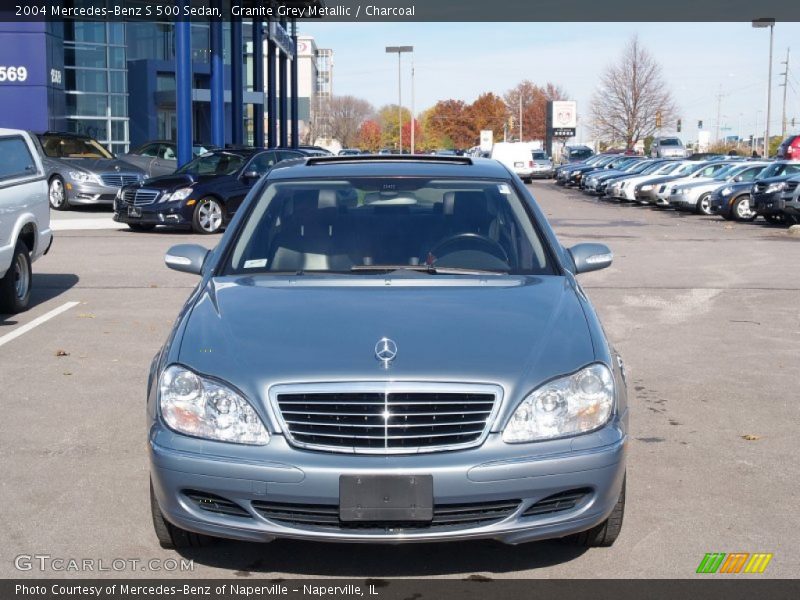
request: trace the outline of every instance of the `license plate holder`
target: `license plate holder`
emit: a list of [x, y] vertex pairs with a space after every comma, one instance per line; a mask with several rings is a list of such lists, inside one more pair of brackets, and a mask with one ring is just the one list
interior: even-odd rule
[[141, 208], [133, 206], [129, 206], [128, 209], [127, 213], [129, 217], [136, 218], [141, 218], [142, 214], [142, 212]]
[[342, 522], [429, 522], [433, 520], [433, 475], [339, 475], [339, 517]]

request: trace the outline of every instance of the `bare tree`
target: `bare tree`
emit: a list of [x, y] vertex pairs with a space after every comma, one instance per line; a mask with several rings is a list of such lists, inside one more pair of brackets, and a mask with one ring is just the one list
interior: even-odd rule
[[315, 112], [316, 121], [314, 129], [325, 131], [328, 136], [339, 141], [343, 147], [350, 147], [356, 142], [359, 129], [363, 122], [374, 114], [374, 108], [369, 102], [352, 96], [335, 96], [325, 101], [324, 106], [318, 106]]
[[628, 149], [641, 140], [655, 133], [657, 129], [657, 114], [661, 113], [662, 128], [673, 128], [677, 115], [677, 109], [662, 75], [661, 67], [635, 36], [628, 43], [618, 63], [609, 65], [601, 77], [599, 87], [593, 95], [590, 109], [594, 133], [601, 139], [610, 142], [624, 142]]

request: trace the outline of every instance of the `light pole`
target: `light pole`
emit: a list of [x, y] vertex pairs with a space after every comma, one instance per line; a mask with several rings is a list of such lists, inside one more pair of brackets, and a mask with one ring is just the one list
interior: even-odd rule
[[385, 49], [387, 53], [397, 53], [398, 57], [398, 118], [399, 140], [399, 151], [402, 155], [402, 80], [401, 59], [402, 53], [408, 53], [413, 52], [413, 46], [387, 46]]
[[769, 27], [770, 31], [769, 59], [768, 72], [767, 95], [767, 102], [763, 158], [769, 157], [769, 136], [771, 104], [772, 71], [773, 53], [773, 39], [775, 20], [774, 18], [760, 18], [752, 21], [753, 28], [764, 28]]

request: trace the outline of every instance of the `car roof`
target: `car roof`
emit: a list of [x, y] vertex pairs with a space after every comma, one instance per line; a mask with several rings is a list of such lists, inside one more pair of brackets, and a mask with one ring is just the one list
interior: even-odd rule
[[509, 171], [498, 161], [490, 159], [455, 156], [411, 155], [357, 155], [348, 156], [313, 157], [286, 161], [275, 166], [269, 173], [269, 179], [292, 179], [300, 177], [340, 177], [399, 176], [477, 178], [511, 179]]

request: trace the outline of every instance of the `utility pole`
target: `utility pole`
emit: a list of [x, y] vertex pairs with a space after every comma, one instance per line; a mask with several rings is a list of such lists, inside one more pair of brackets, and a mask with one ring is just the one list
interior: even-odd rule
[[716, 124], [715, 139], [715, 143], [719, 143], [720, 126], [721, 112], [721, 102], [723, 97], [721, 84], [720, 83], [719, 91], [717, 95], [717, 105]]
[[520, 90], [519, 99], [519, 141], [522, 142], [523, 140], [523, 119], [522, 98], [522, 94]]
[[787, 126], [786, 110], [786, 106], [788, 83], [790, 48], [787, 48], [786, 60], [781, 63], [785, 66], [785, 70], [782, 74], [784, 79], [782, 84], [783, 90], [783, 96], [781, 130], [781, 139], [785, 138]]
[[411, 56], [411, 109], [410, 154], [415, 154], [415, 112], [415, 78], [414, 55], [412, 51]]

